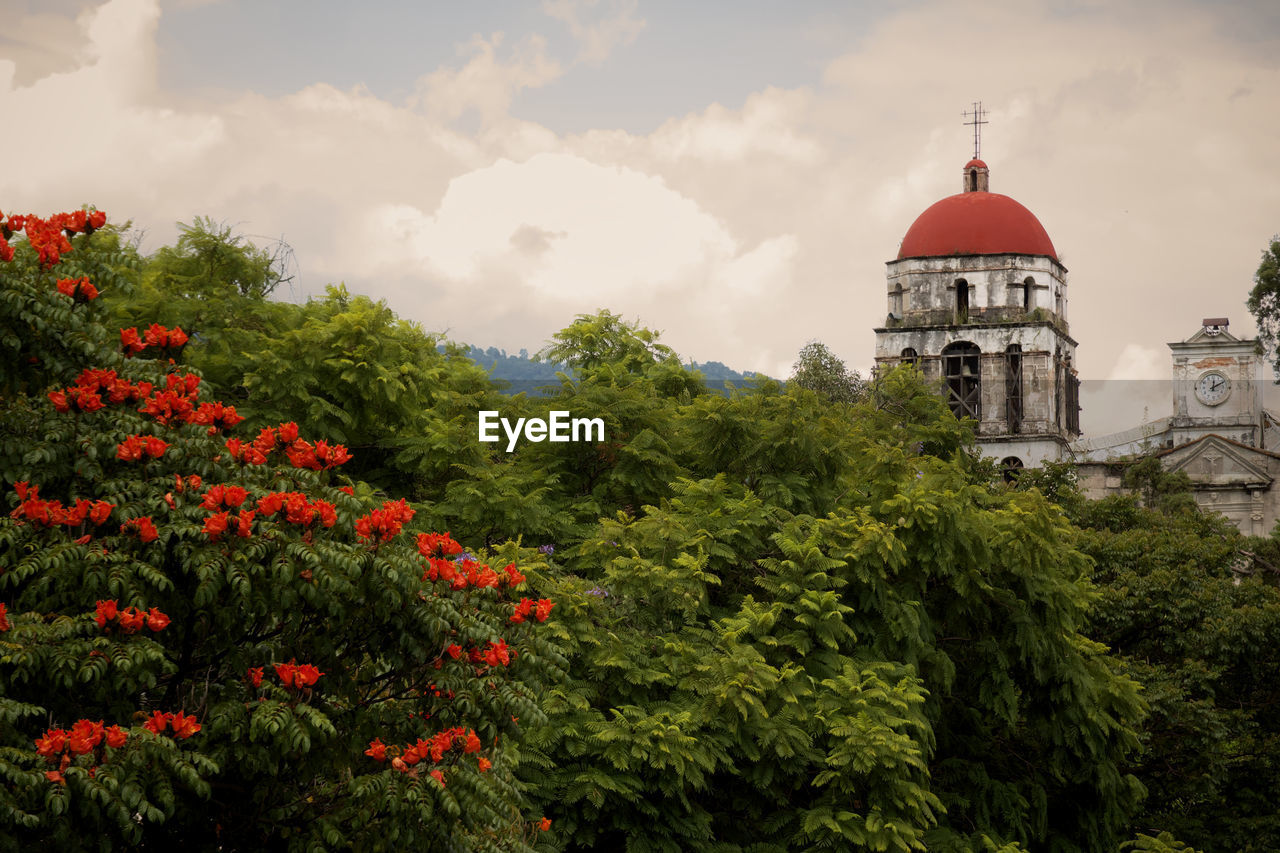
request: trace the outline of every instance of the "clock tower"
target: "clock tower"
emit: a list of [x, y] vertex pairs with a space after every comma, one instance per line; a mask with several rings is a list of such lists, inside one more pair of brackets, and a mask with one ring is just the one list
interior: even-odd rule
[[1173, 414], [1170, 424], [1170, 437], [1175, 447], [1209, 434], [1216, 434], [1252, 447], [1261, 447], [1262, 411], [1260, 370], [1261, 360], [1255, 341], [1238, 339], [1228, 332], [1228, 318], [1208, 318], [1203, 320], [1201, 329], [1184, 341], [1168, 344], [1172, 352]]

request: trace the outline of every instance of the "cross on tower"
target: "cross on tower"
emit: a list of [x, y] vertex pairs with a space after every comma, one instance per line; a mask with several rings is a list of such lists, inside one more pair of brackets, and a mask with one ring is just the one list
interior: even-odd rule
[[961, 115], [967, 118], [972, 116], [971, 120], [964, 122], [965, 125], [972, 125], [974, 128], [974, 159], [980, 159], [980, 126], [988, 123], [984, 118], [987, 112], [983, 109], [982, 102], [973, 102], [973, 111], [963, 111]]

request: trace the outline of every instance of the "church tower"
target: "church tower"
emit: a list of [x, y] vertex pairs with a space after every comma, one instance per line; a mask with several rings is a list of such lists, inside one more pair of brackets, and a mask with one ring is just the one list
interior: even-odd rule
[[1068, 443], [1079, 434], [1079, 383], [1074, 365], [1076, 342], [1070, 337], [1067, 316], [1067, 274], [1044, 227], [1028, 209], [1010, 197], [989, 191], [990, 168], [976, 156], [962, 168], [962, 192], [938, 201], [923, 212], [907, 230], [896, 259], [887, 262], [888, 315], [882, 327], [875, 329], [877, 370], [905, 363], [917, 365], [927, 381], [941, 388], [955, 414], [977, 420], [977, 436], [985, 454], [1000, 459], [1010, 468], [1038, 465], [1044, 461], [1069, 458]]

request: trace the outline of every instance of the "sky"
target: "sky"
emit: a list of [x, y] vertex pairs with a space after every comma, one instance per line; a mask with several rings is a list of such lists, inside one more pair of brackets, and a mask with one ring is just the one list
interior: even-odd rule
[[[936, 200], [961, 190], [961, 168], [974, 152], [961, 112], [980, 99], [989, 113], [981, 144], [993, 191], [1012, 196], [1038, 215], [1069, 271], [1069, 322], [1084, 380], [1168, 379], [1169, 343], [1192, 335], [1205, 317], [1227, 316], [1237, 337], [1255, 333], [1244, 304], [1262, 251], [1280, 225], [1280, 3], [1066, 0], [826, 2], [587, 0], [335, 3], [328, 0], [0, 0], [0, 210], [46, 214], [89, 203], [134, 226], [148, 252], [176, 239], [178, 224], [206, 215], [264, 243], [283, 238], [294, 250], [296, 274], [286, 298], [304, 300], [336, 282], [375, 297], [430, 331], [483, 347], [536, 350], [577, 315], [606, 308], [656, 330], [682, 357], [786, 377], [801, 346], [818, 339], [865, 374], [887, 309], [885, 268], [915, 217]], [[1085, 432], [1105, 414], [1085, 401]]]

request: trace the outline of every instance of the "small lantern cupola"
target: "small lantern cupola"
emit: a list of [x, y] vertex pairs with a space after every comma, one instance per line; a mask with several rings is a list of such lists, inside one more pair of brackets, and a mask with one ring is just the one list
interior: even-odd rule
[[989, 170], [984, 161], [975, 158], [965, 164], [963, 172], [963, 192], [989, 192]]

